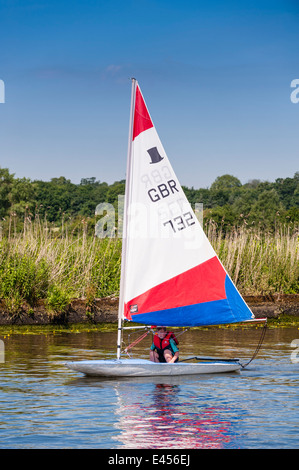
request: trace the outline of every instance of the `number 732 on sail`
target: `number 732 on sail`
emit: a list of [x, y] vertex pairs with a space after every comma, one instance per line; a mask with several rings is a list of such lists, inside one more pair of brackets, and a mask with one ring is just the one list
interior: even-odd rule
[[195, 224], [194, 217], [191, 212], [187, 212], [179, 216], [174, 217], [171, 221], [171, 219], [164, 222], [163, 225], [165, 226], [169, 225], [174, 233], [176, 233], [176, 231], [180, 231], [190, 226]]

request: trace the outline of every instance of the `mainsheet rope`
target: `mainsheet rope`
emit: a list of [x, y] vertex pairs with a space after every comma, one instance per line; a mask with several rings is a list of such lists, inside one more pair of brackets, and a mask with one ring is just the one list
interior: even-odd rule
[[243, 364], [240, 361], [240, 364], [243, 369], [246, 367], [254, 360], [258, 353], [261, 348], [262, 344], [264, 340], [267, 328], [267, 321], [266, 321], [263, 327], [260, 339], [255, 351], [254, 352], [251, 358], [247, 363]]

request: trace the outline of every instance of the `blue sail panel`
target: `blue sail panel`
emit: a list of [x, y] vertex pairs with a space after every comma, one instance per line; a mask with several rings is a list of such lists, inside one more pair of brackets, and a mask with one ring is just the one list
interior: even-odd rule
[[136, 315], [132, 314], [132, 321], [139, 323], [152, 325], [177, 326], [202, 326], [224, 324], [233, 323], [251, 320], [255, 318], [253, 314], [235, 287], [228, 275], [226, 275], [225, 282], [225, 286], [226, 298], [221, 300], [206, 302], [174, 308], [141, 314]]

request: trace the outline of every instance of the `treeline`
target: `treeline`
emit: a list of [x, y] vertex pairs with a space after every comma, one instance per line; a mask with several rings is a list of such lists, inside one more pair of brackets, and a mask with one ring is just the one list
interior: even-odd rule
[[205, 221], [213, 220], [219, 226], [226, 230], [235, 227], [246, 226], [274, 230], [279, 224], [297, 225], [299, 221], [299, 172], [296, 172], [293, 178], [279, 178], [274, 182], [263, 182], [257, 179], [251, 180], [242, 185], [238, 178], [231, 175], [224, 175], [216, 178], [209, 189], [189, 189], [184, 187], [185, 192], [188, 199], [192, 204], [199, 202], [203, 203]]
[[[123, 195], [125, 191], [125, 181], [118, 181], [110, 185], [105, 182], [97, 181], [95, 177], [87, 178], [82, 178], [80, 184], [74, 184], [63, 176], [46, 181], [36, 180], [32, 181], [27, 178], [17, 178], [6, 168], [0, 168], [0, 216], [2, 231], [11, 228], [13, 218], [14, 229], [18, 228], [18, 222], [22, 226], [25, 218], [33, 219], [37, 217], [55, 225], [60, 225], [62, 220], [71, 224], [83, 218], [95, 219], [95, 207], [102, 202], [113, 203], [117, 209], [118, 195]], [[279, 178], [272, 182], [264, 182], [257, 179], [249, 181], [242, 185], [239, 179], [231, 175], [224, 175], [217, 177], [210, 187], [198, 189], [183, 187], [186, 195], [193, 207], [198, 203], [203, 203], [203, 210], [204, 222], [212, 220], [225, 231], [229, 231], [232, 227], [247, 226], [254, 226], [263, 229], [274, 229], [279, 224], [296, 225], [299, 221], [299, 171], [293, 177]]]

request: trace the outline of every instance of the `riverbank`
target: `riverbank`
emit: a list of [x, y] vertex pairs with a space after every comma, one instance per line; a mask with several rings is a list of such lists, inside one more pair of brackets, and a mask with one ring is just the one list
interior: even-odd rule
[[[58, 236], [48, 230], [48, 226], [37, 221], [31, 224], [27, 221], [22, 230], [7, 238], [3, 237], [0, 241], [0, 297], [3, 301], [0, 311], [1, 322], [47, 323], [51, 321], [68, 321], [73, 318], [83, 321], [93, 319], [97, 321], [106, 321], [106, 316], [114, 318], [117, 314], [117, 300], [110, 300], [119, 296], [122, 239], [116, 238], [101, 238], [89, 236], [85, 231], [74, 233], [67, 230]], [[277, 309], [289, 309], [288, 304], [284, 305], [280, 301], [272, 300], [279, 298], [278, 293], [291, 294], [299, 291], [299, 267], [298, 236], [297, 231], [282, 226], [273, 233], [262, 231], [258, 228], [245, 229], [245, 226], [224, 234], [212, 222], [205, 226], [207, 235], [215, 251], [237, 289], [244, 297], [248, 295], [256, 311], [264, 310], [275, 316]], [[260, 293], [270, 297], [259, 298]], [[85, 303], [81, 300], [71, 299], [86, 299]]]
[[[9, 313], [6, 308], [4, 300], [0, 300], [0, 325], [36, 325], [94, 323], [116, 323], [118, 315], [118, 298], [114, 297], [105, 297], [107, 298], [96, 299], [91, 303], [85, 299], [73, 299], [65, 309], [61, 312], [54, 312], [47, 309], [46, 302], [39, 300], [33, 307], [24, 303], [17, 313]], [[257, 318], [262, 318], [277, 319], [283, 317], [299, 317], [299, 294], [281, 295], [276, 294], [272, 296], [243, 296], [245, 300]]]

